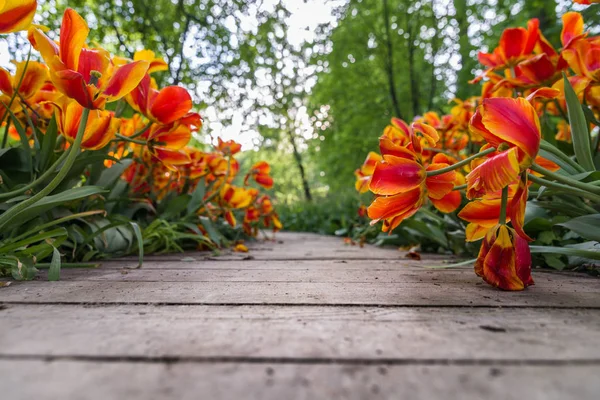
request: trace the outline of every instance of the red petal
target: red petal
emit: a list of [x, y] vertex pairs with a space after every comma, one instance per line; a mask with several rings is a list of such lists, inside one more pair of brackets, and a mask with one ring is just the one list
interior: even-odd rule
[[389, 155], [386, 155], [383, 162], [378, 163], [376, 167], [370, 184], [370, 188], [373, 193], [381, 195], [392, 195], [419, 187], [425, 179], [425, 170], [420, 164], [414, 161]]
[[161, 90], [157, 96], [153, 100], [150, 111], [153, 117], [158, 121], [164, 124], [168, 124], [177, 120], [185, 116], [192, 109], [192, 100], [188, 91], [182, 87], [174, 86], [170, 86]]

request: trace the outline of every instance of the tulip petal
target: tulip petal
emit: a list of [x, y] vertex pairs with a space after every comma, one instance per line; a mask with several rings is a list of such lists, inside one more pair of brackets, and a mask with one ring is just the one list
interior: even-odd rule
[[535, 284], [531, 276], [531, 265], [532, 263], [530, 249], [527, 241], [519, 236], [516, 236], [514, 245], [515, 249], [516, 263], [516, 273], [519, 278], [523, 283], [525, 287]]
[[6, 95], [10, 96], [14, 93], [12, 85], [13, 85], [13, 80], [11, 75], [8, 71], [3, 68], [0, 68], [0, 92], [1, 92]]
[[580, 13], [576, 12], [568, 12], [562, 16], [563, 26], [561, 33], [561, 41], [564, 48], [568, 47], [572, 40], [581, 36], [584, 32], [584, 23], [583, 18]]
[[492, 193], [498, 191], [512, 183], [516, 180], [519, 174], [519, 166], [517, 158], [516, 147], [507, 151], [491, 157], [471, 171], [466, 177], [467, 185], [467, 198], [470, 199], [476, 198], [488, 193]]
[[[27, 99], [33, 96], [39, 91], [49, 78], [47, 67], [41, 63], [32, 61], [28, 61], [30, 63], [24, 62], [17, 63], [17, 69], [14, 77], [18, 80], [23, 76], [19, 92], [23, 98]], [[18, 82], [14, 83], [18, 85]]]
[[121, 66], [112, 75], [105, 89], [103, 94], [108, 97], [109, 102], [115, 101], [120, 99], [129, 93], [135, 88], [137, 87], [144, 77], [148, 68], [148, 63], [145, 61], [138, 61]]
[[6, 34], [26, 30], [31, 24], [37, 8], [37, 0], [4, 0], [1, 8], [0, 6], [0, 34]]
[[376, 198], [368, 208], [368, 215], [372, 220], [371, 225], [383, 219], [398, 218], [400, 219], [394, 221], [396, 226], [403, 220], [415, 214], [423, 203], [423, 191], [419, 186], [418, 188], [395, 195], [386, 197], [382, 196]]
[[[485, 235], [489, 232], [491, 228], [481, 225], [475, 223], [471, 223], [467, 225], [465, 233], [467, 242], [471, 242], [480, 240], [485, 237]], [[482, 274], [477, 274], [480, 276]]]
[[415, 152], [401, 145], [394, 142], [387, 136], [382, 136], [379, 140], [379, 145], [380, 151], [382, 155], [390, 155], [411, 160], [416, 160], [417, 156]]
[[75, 10], [68, 8], [64, 14], [61, 26], [60, 35], [60, 57], [66, 68], [70, 69], [74, 71], [78, 71], [80, 54], [85, 45], [85, 42], [89, 33], [89, 29], [85, 21]]
[[419, 187], [425, 179], [425, 170], [420, 164], [414, 161], [389, 155], [386, 155], [383, 162], [379, 162], [376, 166], [370, 185], [370, 189], [373, 193], [381, 195], [392, 195]]
[[508, 206], [508, 216], [509, 216], [513, 227], [519, 236], [528, 241], [533, 241], [523, 230], [525, 215], [526, 205], [528, 197], [528, 186], [525, 177], [525, 181], [520, 179], [517, 191]]
[[153, 100], [150, 111], [153, 117], [162, 124], [169, 124], [185, 116], [192, 109], [192, 100], [188, 91], [182, 87], [174, 86], [170, 86], [161, 90]]
[[[451, 192], [454, 187], [456, 178], [456, 171], [450, 171], [443, 174], [427, 177], [425, 181], [428, 195], [429, 198], [439, 200]], [[431, 164], [427, 167], [427, 171], [433, 171], [448, 167], [450, 165], [443, 163], [439, 163], [435, 164]]]
[[499, 48], [505, 61], [520, 57], [524, 52], [528, 36], [527, 30], [518, 26], [517, 28], [509, 28], [504, 30], [500, 39]]
[[437, 199], [430, 197], [429, 198], [431, 202], [434, 206], [437, 209], [441, 212], [446, 213], [452, 213], [460, 207], [462, 201], [462, 197], [460, 191], [452, 191], [439, 199]]
[[163, 148], [157, 147], [153, 147], [151, 150], [153, 156], [163, 163], [167, 167], [172, 170], [176, 170], [173, 166], [190, 164], [191, 160], [190, 156], [185, 152], [181, 150], [174, 150]]
[[485, 227], [490, 228], [498, 224], [501, 207], [501, 199], [489, 199], [477, 200], [470, 202], [458, 213], [458, 217], [466, 221]]
[[492, 98], [490, 99], [485, 99], [480, 107], [481, 117], [481, 122], [488, 132], [482, 131], [482, 135], [492, 146], [497, 147], [504, 142], [512, 144], [518, 147], [533, 160], [538, 153], [541, 138], [540, 131], [540, 123], [536, 112], [532, 105], [524, 98]]

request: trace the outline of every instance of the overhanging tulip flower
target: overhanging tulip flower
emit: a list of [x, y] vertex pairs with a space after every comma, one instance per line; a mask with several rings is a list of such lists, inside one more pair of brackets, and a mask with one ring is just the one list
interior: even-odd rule
[[[120, 123], [119, 119], [113, 117], [113, 113], [105, 110], [91, 110], [87, 122], [81, 145], [81, 148], [89, 150], [97, 150], [106, 146], [114, 137]], [[82, 119], [83, 111], [83, 107], [77, 102], [63, 96], [55, 105], [58, 110], [56, 114], [57, 118], [57, 124], [59, 132], [71, 143], [75, 140]]]
[[149, 65], [147, 61], [139, 61], [116, 67], [111, 60], [109, 53], [102, 49], [91, 49], [84, 46], [90, 29], [82, 17], [70, 8], [65, 11], [60, 32], [60, 39], [58, 45], [39, 29], [35, 28], [30, 36], [33, 45], [41, 54], [50, 71], [50, 78], [58, 90], [67, 96], [74, 99], [81, 105], [89, 109], [103, 109], [106, 103], [119, 100], [134, 89], [145, 75]]
[[37, 8], [37, 0], [0, 0], [0, 34], [4, 34], [26, 30], [30, 27]]
[[540, 95], [547, 97], [557, 96], [559, 92], [553, 89], [541, 89], [526, 98], [494, 98], [484, 99], [471, 119], [470, 130], [483, 137], [490, 146], [499, 150], [506, 148], [506, 151], [499, 151], [490, 155], [488, 159], [474, 167], [466, 177], [467, 185], [467, 197], [471, 199], [481, 197], [485, 194], [496, 192], [516, 181], [519, 174], [529, 168], [538, 154], [541, 138], [540, 122], [536, 111], [529, 101]]
[[[377, 197], [368, 208], [368, 214], [373, 224], [384, 219], [383, 231], [388, 232], [394, 229], [405, 219], [415, 214], [424, 203], [428, 197], [433, 200], [434, 206], [449, 210], [451, 206], [445, 202], [453, 200], [446, 196], [453, 190], [457, 172], [451, 171], [428, 177], [427, 173], [449, 167], [448, 163], [432, 163], [426, 167], [422, 164], [421, 155], [421, 141], [425, 140], [434, 145], [438, 138], [433, 127], [421, 124], [413, 124], [410, 133], [411, 139], [406, 147], [392, 142], [386, 135], [380, 139], [380, 149], [383, 159], [376, 164], [369, 187]], [[424, 137], [417, 137], [415, 130], [420, 132]]]
[[503, 224], [500, 224], [489, 230], [484, 239], [477, 259], [475, 265], [475, 273], [482, 278], [489, 284], [504, 290], [516, 291], [525, 289], [526, 287], [534, 284], [531, 274], [531, 256], [529, 246], [526, 240], [519, 236], [514, 230]]

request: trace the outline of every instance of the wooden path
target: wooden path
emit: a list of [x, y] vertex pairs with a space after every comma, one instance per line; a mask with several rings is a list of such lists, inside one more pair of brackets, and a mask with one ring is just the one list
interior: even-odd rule
[[345, 246], [340, 239], [307, 234], [278, 234], [278, 242], [256, 242], [248, 254], [230, 253], [217, 257], [204, 253], [149, 257], [142, 269], [136, 270], [134, 260], [107, 261], [100, 269], [63, 271], [61, 282], [38, 281], [12, 284], [0, 289], [0, 382], [2, 400], [205, 399], [209, 400], [260, 399], [286, 400], [343, 399], [600, 399], [600, 280], [585, 276], [534, 271], [535, 286], [522, 293], [501, 292], [482, 283], [470, 269], [437, 270], [423, 269], [423, 265], [441, 264], [442, 256], [431, 256], [415, 262], [397, 250]]

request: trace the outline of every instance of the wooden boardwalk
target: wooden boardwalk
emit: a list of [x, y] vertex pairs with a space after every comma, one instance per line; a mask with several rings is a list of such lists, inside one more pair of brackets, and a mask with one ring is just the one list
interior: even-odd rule
[[94, 270], [64, 270], [61, 282], [38, 281], [12, 284], [0, 290], [0, 386], [3, 400], [205, 399], [209, 400], [252, 399], [503, 399], [600, 399], [600, 280], [582, 275], [534, 271], [535, 286], [522, 293], [501, 292], [482, 283], [470, 269], [424, 270], [423, 265], [441, 264], [442, 256], [431, 256], [415, 262], [397, 250], [345, 246], [339, 238], [287, 233], [277, 235], [279, 241], [254, 243], [249, 254], [228, 253], [218, 257], [203, 253], [149, 257], [142, 269], [135, 269], [135, 260], [111, 261]]

